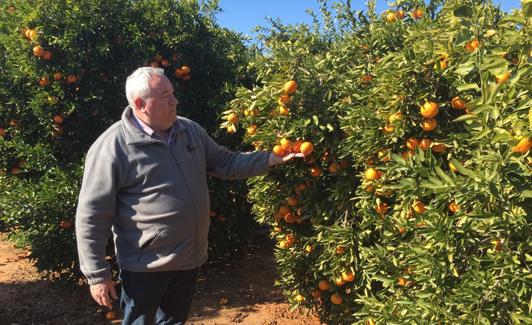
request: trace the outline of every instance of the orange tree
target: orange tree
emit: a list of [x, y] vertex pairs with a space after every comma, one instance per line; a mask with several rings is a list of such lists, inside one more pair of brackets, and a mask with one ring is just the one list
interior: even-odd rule
[[302, 142], [311, 142], [313, 150], [306, 159], [274, 170], [267, 176], [252, 180], [251, 198], [259, 221], [271, 225], [271, 236], [277, 240], [276, 257], [280, 271], [278, 283], [291, 302], [315, 309], [323, 321], [333, 324], [472, 323], [527, 323], [531, 321], [529, 303], [531, 298], [530, 273], [531, 158], [530, 43], [531, 3], [511, 14], [502, 13], [488, 1], [450, 0], [446, 1], [396, 1], [396, 6], [381, 14], [374, 12], [375, 2], [370, 0], [367, 13], [352, 12], [348, 2], [337, 5], [337, 24], [332, 24], [331, 14], [326, 15], [324, 31], [274, 25], [264, 38], [265, 55], [250, 63], [258, 72], [259, 84], [251, 89], [240, 89], [225, 114], [222, 128], [247, 130], [245, 141], [258, 147], [279, 152], [309, 150]]
[[[218, 9], [214, 1], [131, 1], [127, 0], [99, 1], [13, 1], [3, 1], [0, 16], [0, 162], [2, 194], [0, 198], [0, 226], [21, 243], [31, 246], [31, 255], [41, 270], [56, 271], [68, 276], [77, 277], [77, 257], [73, 232], [75, 210], [82, 170], [82, 160], [89, 146], [102, 131], [119, 118], [127, 102], [124, 93], [125, 78], [137, 67], [147, 65], [163, 68], [175, 86], [181, 114], [199, 122], [211, 133], [217, 130], [218, 111], [233, 93], [234, 85], [249, 82], [243, 67], [249, 56], [238, 35], [216, 25], [214, 15]], [[212, 250], [220, 254], [246, 246], [257, 229], [249, 217], [249, 204], [242, 198], [246, 191], [245, 183], [237, 182], [222, 185], [212, 181], [213, 210], [218, 217], [213, 220]], [[234, 147], [239, 143], [237, 138], [220, 138], [221, 142]], [[218, 216], [223, 212], [227, 220]]]

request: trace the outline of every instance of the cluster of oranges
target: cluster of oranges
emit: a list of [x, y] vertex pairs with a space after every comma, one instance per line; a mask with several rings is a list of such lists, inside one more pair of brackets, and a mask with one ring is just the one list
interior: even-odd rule
[[[396, 22], [397, 20], [401, 20], [405, 18], [406, 16], [406, 12], [402, 9], [400, 9], [396, 11], [389, 11], [386, 15], [385, 17], [387, 22], [392, 23]], [[422, 18], [423, 16], [423, 11], [421, 8], [417, 8], [412, 11], [412, 18], [417, 20]]]
[[[156, 68], [162, 67], [163, 68], [167, 68], [171, 66], [171, 62], [169, 58], [165, 57], [161, 54], [157, 53], [150, 62], [145, 62], [145, 65]], [[182, 67], [178, 67], [174, 70], [174, 74], [176, 78], [185, 81], [190, 80], [190, 74], [191, 70], [189, 65], [183, 65]], [[177, 54], [173, 54], [171, 60], [174, 62], [180, 61], [181, 56]]]

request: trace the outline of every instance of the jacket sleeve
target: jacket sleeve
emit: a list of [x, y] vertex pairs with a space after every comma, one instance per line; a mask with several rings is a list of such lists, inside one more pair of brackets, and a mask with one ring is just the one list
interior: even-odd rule
[[207, 174], [223, 179], [241, 179], [266, 174], [270, 169], [268, 162], [269, 152], [264, 151], [250, 152], [245, 153], [239, 152], [234, 152], [224, 147], [217, 144], [206, 132], [203, 128], [199, 127], [201, 133], [205, 151]]
[[116, 207], [117, 178], [116, 165], [113, 158], [97, 149], [92, 148], [87, 155], [85, 165], [83, 180], [79, 196], [76, 217], [76, 238], [81, 271], [87, 278], [89, 284], [96, 284], [111, 279], [110, 265], [105, 259], [105, 250], [108, 238], [110, 234]]

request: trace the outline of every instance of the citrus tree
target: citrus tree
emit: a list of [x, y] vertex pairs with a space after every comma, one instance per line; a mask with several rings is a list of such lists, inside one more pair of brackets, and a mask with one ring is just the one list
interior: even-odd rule
[[291, 303], [314, 308], [324, 322], [335, 324], [473, 323], [478, 324], [530, 323], [530, 253], [531, 177], [532, 113], [530, 96], [531, 74], [530, 30], [532, 3], [526, 2], [520, 10], [504, 14], [489, 1], [449, 0], [445, 1], [397, 1], [385, 13], [375, 13], [375, 1], [370, 1], [367, 12], [352, 11], [348, 2], [337, 4], [336, 24], [326, 19], [325, 29], [274, 25], [264, 38], [265, 55], [250, 63], [257, 71], [259, 84], [252, 88], [240, 88], [225, 114], [221, 128], [246, 130], [245, 141], [259, 149], [266, 148], [280, 155], [292, 151], [305, 153], [306, 159], [274, 170], [269, 175], [251, 180], [251, 197], [258, 220], [271, 226], [271, 236], [277, 240], [276, 257], [280, 271], [278, 283]]
[[[201, 124], [212, 134], [216, 131], [219, 112], [234, 91], [235, 85], [250, 83], [244, 67], [250, 55], [242, 43], [239, 35], [219, 27], [213, 18], [218, 9], [216, 1], [132, 1], [128, 0], [92, 1], [17, 1], [3, 1], [0, 16], [0, 91], [2, 98], [0, 105], [0, 182], [2, 189], [0, 200], [0, 226], [22, 245], [29, 245], [39, 268], [75, 278], [79, 275], [73, 228], [75, 211], [82, 173], [83, 159], [90, 145], [106, 128], [119, 119], [127, 102], [124, 89], [126, 77], [139, 66], [162, 67], [174, 85], [179, 102], [179, 114], [192, 118]], [[249, 217], [249, 204], [243, 198], [246, 192], [245, 183], [237, 182], [221, 184], [212, 182], [213, 211], [218, 215], [225, 210], [226, 221], [219, 217], [213, 220], [212, 252], [223, 254], [248, 244], [257, 228]], [[223, 135], [219, 141], [238, 150], [238, 138]], [[112, 260], [112, 246], [108, 256]]]

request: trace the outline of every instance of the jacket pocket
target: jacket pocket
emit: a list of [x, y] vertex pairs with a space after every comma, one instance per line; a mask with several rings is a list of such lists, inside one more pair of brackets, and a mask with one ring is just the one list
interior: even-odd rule
[[145, 236], [145, 238], [141, 238], [139, 241], [139, 248], [140, 252], [137, 259], [137, 262], [140, 262], [145, 250], [155, 242], [159, 235], [159, 233], [155, 232], [155, 233]]

